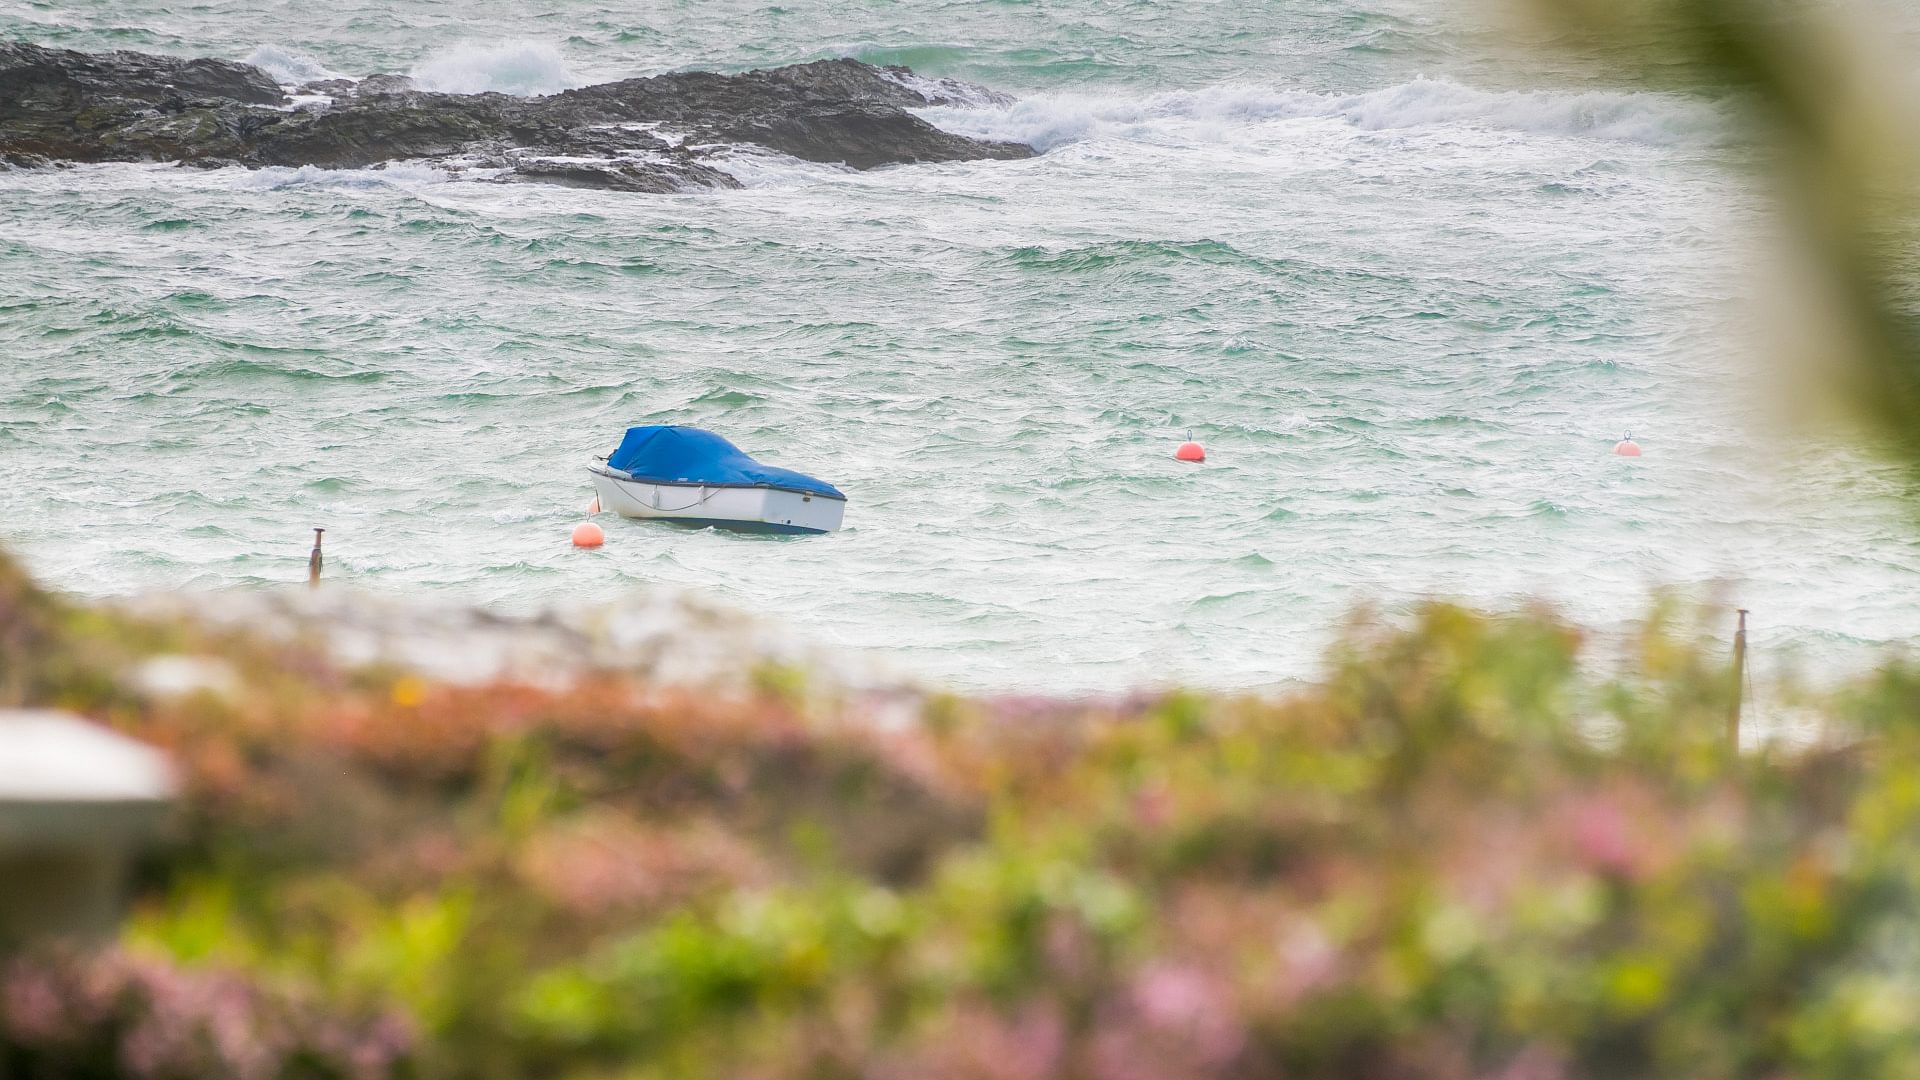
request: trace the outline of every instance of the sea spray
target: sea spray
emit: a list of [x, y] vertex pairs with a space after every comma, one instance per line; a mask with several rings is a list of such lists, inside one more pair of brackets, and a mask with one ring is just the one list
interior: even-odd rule
[[245, 62], [261, 69], [282, 85], [295, 87], [311, 82], [345, 77], [310, 55], [272, 44], [262, 44], [245, 57]]
[[[558, 46], [544, 42], [510, 42], [491, 44], [464, 43], [437, 50], [419, 62], [407, 73], [421, 90], [466, 94], [493, 92], [522, 96], [545, 95], [585, 84], [572, 72]], [[296, 87], [314, 81], [351, 78], [307, 53], [271, 43], [260, 45], [245, 57], [245, 62], [254, 65], [285, 86]]]
[[558, 47], [541, 41], [487, 45], [464, 44], [441, 50], [419, 63], [409, 74], [420, 88], [433, 91], [468, 94], [494, 92], [520, 96], [546, 95], [584, 84], [569, 68]]

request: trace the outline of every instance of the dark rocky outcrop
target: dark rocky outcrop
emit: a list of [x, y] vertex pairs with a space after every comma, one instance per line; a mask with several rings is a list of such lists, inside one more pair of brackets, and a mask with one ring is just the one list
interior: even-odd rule
[[738, 186], [728, 174], [704, 162], [721, 145], [751, 143], [806, 160], [866, 169], [895, 164], [1031, 156], [1025, 145], [977, 140], [942, 131], [909, 110], [994, 95], [962, 84], [906, 78], [911, 72], [839, 59], [734, 75], [693, 72], [619, 81], [540, 97], [430, 92], [394, 74], [308, 84], [291, 97], [261, 70], [245, 64], [120, 52], [93, 54], [0, 42], [0, 161], [27, 167], [51, 162], [174, 161], [197, 165], [364, 167], [395, 160], [425, 160], [490, 179], [649, 192]]

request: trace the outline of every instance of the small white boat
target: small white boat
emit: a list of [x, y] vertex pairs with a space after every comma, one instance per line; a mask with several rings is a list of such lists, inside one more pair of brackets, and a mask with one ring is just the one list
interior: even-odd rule
[[830, 533], [841, 528], [847, 497], [831, 485], [799, 472], [762, 465], [719, 435], [702, 429], [665, 425], [646, 425], [629, 429], [619, 449], [588, 467], [602, 509], [628, 518], [660, 520], [695, 527], [710, 526], [744, 531], [795, 534]]

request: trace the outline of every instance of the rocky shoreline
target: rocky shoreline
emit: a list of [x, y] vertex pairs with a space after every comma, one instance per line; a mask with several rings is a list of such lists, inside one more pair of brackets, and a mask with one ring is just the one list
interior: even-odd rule
[[196, 166], [364, 168], [398, 160], [438, 165], [467, 178], [652, 193], [739, 187], [738, 181], [711, 162], [716, 151], [751, 144], [807, 161], [842, 164], [860, 170], [902, 164], [1030, 157], [1035, 151], [1024, 144], [976, 140], [941, 130], [910, 111], [929, 106], [1006, 98], [962, 83], [920, 79], [904, 68], [881, 68], [845, 58], [728, 75], [692, 71], [617, 81], [536, 97], [428, 92], [399, 74], [325, 80], [289, 89], [253, 65], [213, 59], [187, 59], [125, 51], [90, 53], [0, 41], [0, 163], [16, 167], [119, 161], [169, 161]]

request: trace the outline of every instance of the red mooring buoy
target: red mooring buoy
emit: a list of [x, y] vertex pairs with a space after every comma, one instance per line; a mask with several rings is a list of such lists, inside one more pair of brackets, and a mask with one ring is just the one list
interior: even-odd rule
[[572, 542], [574, 546], [581, 548], [599, 548], [605, 543], [605, 535], [600, 526], [591, 522], [583, 522], [575, 527], [572, 533]]
[[1616, 444], [1613, 451], [1615, 455], [1626, 457], [1641, 457], [1642, 453], [1640, 446], [1629, 436]]
[[1177, 460], [1196, 463], [1205, 461], [1206, 455], [1204, 448], [1192, 439], [1192, 434], [1189, 430], [1186, 440], [1177, 448], [1175, 455]]

